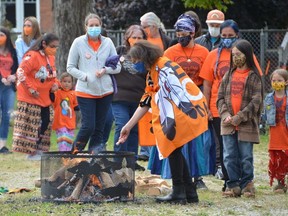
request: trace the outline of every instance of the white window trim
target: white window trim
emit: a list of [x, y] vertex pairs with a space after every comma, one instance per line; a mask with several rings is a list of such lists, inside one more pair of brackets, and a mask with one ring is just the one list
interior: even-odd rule
[[[15, 13], [16, 19], [16, 27], [11, 29], [14, 32], [22, 32], [23, 26], [23, 22], [25, 17], [24, 16], [24, 0], [16, 0], [16, 15]], [[40, 23], [40, 0], [36, 0], [36, 17], [39, 23]]]

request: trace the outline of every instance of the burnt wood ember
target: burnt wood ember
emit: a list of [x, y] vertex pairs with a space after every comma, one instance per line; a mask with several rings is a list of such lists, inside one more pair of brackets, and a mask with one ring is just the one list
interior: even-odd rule
[[72, 154], [69, 152], [51, 152], [43, 154], [41, 160], [41, 193], [43, 201], [70, 202], [98, 202], [119, 200], [122, 201], [134, 201], [135, 171], [135, 155], [131, 152], [113, 152], [105, 151], [95, 155], [84, 152], [76, 154]]

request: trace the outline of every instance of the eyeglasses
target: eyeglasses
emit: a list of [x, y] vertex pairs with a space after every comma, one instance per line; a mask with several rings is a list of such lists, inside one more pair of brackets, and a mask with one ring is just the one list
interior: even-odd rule
[[30, 24], [24, 24], [23, 27], [32, 27], [32, 25]]
[[58, 48], [58, 45], [47, 45], [51, 48]]

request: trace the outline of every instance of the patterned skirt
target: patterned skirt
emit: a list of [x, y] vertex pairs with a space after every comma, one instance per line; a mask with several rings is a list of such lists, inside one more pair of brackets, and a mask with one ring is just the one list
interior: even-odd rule
[[36, 151], [42, 151], [44, 152], [49, 151], [50, 146], [51, 128], [51, 123], [53, 119], [53, 109], [50, 105], [50, 122], [47, 129], [45, 130], [44, 135], [40, 135], [41, 125], [41, 106], [35, 105], [20, 101], [18, 101], [17, 106], [17, 111], [16, 116], [14, 122], [14, 126], [13, 139], [12, 150], [15, 152], [19, 152], [29, 154], [35, 154]]
[[285, 176], [287, 175], [288, 171], [288, 150], [269, 150], [269, 154], [270, 158], [269, 163], [269, 167], [268, 165], [269, 171], [268, 171], [270, 178], [270, 186], [272, 186], [274, 179], [274, 178], [278, 180], [279, 180], [282, 185], [285, 185]]

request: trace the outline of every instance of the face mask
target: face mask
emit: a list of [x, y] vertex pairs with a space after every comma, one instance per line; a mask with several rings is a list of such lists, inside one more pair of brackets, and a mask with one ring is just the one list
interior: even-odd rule
[[188, 36], [178, 37], [178, 41], [181, 45], [182, 47], [186, 47], [188, 45], [192, 38], [191, 35], [186, 35]]
[[212, 38], [213, 37], [218, 37], [220, 34], [220, 26], [219, 28], [217, 27], [212, 27], [208, 25], [208, 30]]
[[0, 36], [0, 43], [1, 47], [3, 45], [5, 45], [7, 39], [6, 35], [2, 35], [4, 36]]
[[286, 89], [285, 88], [285, 82], [284, 81], [282, 82], [272, 82], [272, 86], [273, 90], [278, 91]]
[[221, 43], [223, 46], [224, 47], [228, 49], [232, 47], [233, 43], [238, 39], [235, 37], [233, 38], [221, 38]]
[[57, 51], [57, 48], [52, 48], [48, 46], [44, 49], [45, 54], [48, 55], [55, 56]]
[[242, 56], [233, 56], [233, 63], [236, 67], [240, 68], [244, 66], [246, 62], [246, 58], [245, 55], [240, 55]]
[[129, 38], [128, 41], [131, 47], [139, 40], [137, 39]]
[[87, 27], [87, 32], [90, 37], [94, 38], [99, 36], [101, 32], [101, 27], [99, 26], [95, 26], [93, 27]]
[[24, 35], [26, 35], [27, 36], [32, 34], [32, 27], [28, 26], [24, 26], [23, 31], [24, 31]]
[[147, 71], [145, 67], [144, 62], [138, 62], [134, 64], [133, 63], [133, 67], [137, 72], [141, 73], [145, 73]]
[[144, 30], [148, 39], [149, 38], [151, 37], [151, 30], [149, 26], [148, 28], [147, 28]]

